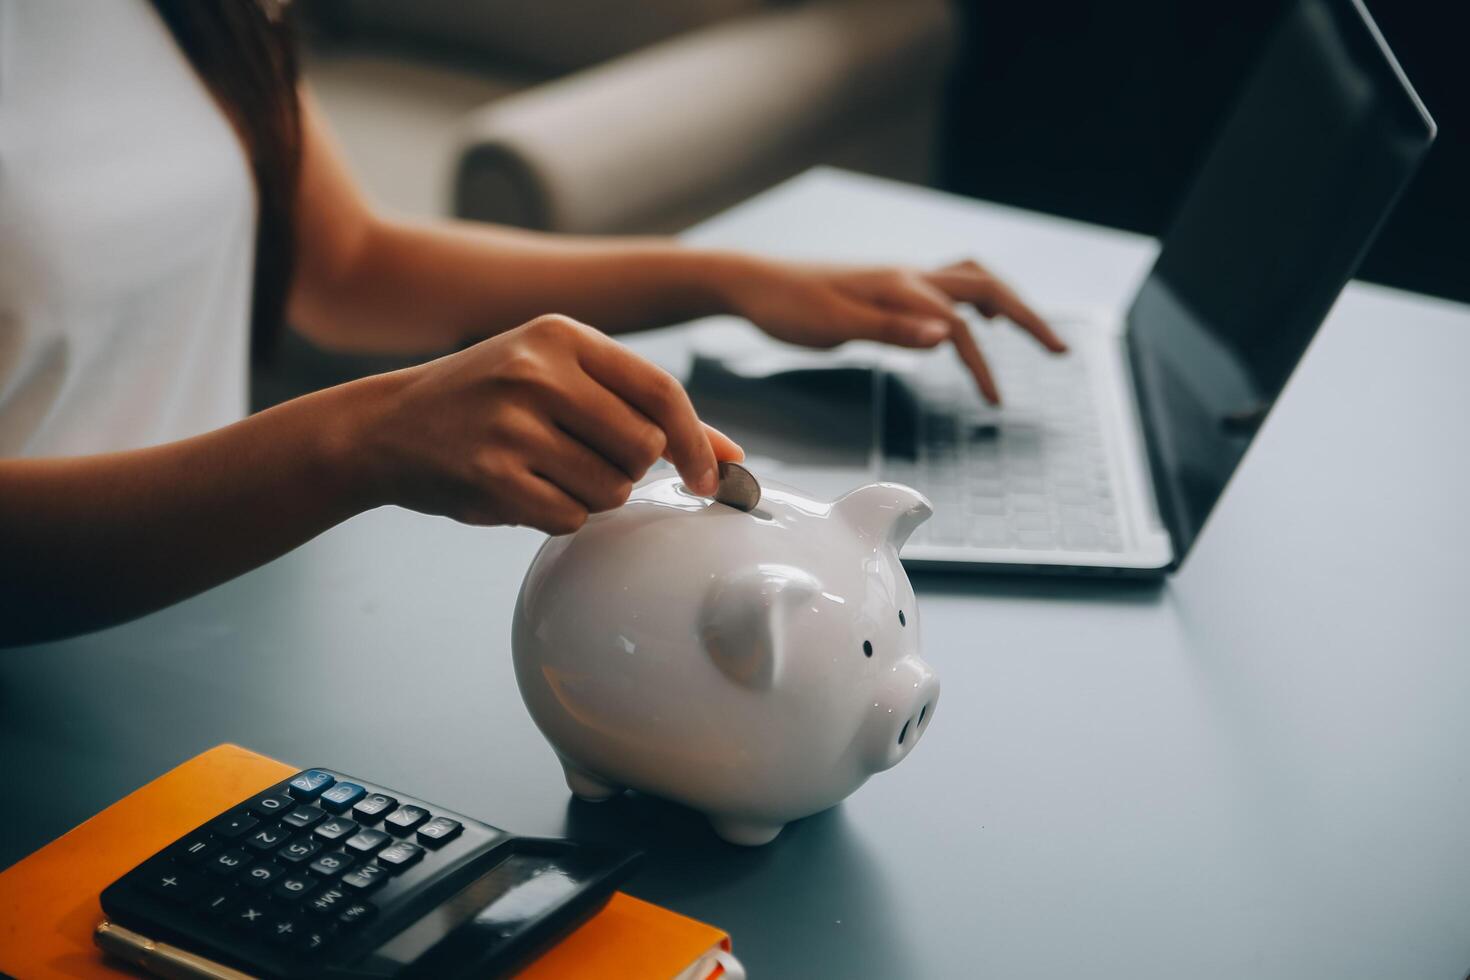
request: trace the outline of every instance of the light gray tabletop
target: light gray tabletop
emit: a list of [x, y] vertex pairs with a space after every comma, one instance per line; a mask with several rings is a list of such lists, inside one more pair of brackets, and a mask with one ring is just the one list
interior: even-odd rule
[[[342, 767], [521, 832], [636, 841], [651, 854], [629, 891], [729, 929], [753, 976], [1463, 977], [1470, 966], [1470, 475], [1464, 424], [1470, 417], [1470, 310], [1355, 283], [1333, 311], [1181, 572], [1157, 590], [988, 578], [920, 579], [925, 655], [943, 676], [945, 696], [933, 728], [911, 757], [833, 810], [794, 825], [764, 849], [722, 845], [692, 813], [634, 797], [598, 806], [570, 802], [556, 762], [520, 705], [507, 652], [511, 610], [521, 575], [541, 539], [531, 531], [472, 529], [394, 509], [361, 516], [268, 567], [158, 615], [79, 640], [0, 653], [0, 865], [8, 864], [186, 756], [231, 740], [292, 762]], [[696, 241], [796, 255], [928, 263], [974, 254], [1044, 307], [1121, 305], [1145, 271], [1156, 246], [1145, 239], [830, 171], [813, 171], [696, 230]], [[677, 361], [687, 330], [637, 341], [660, 359]]]

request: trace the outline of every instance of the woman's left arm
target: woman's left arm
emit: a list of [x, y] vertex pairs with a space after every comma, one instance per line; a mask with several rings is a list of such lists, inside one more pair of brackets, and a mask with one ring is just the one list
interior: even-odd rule
[[688, 248], [670, 239], [564, 236], [452, 220], [414, 221], [381, 215], [359, 191], [313, 98], [302, 90], [303, 158], [296, 227], [297, 267], [289, 311], [292, 324], [315, 343], [330, 349], [386, 353], [430, 353], [492, 335], [545, 313], [561, 313], [613, 333], [673, 323], [717, 313], [741, 314], [778, 339], [825, 348], [853, 339], [871, 339], [915, 348], [952, 342], [987, 399], [998, 402], [1000, 395], [966, 322], [955, 310], [956, 302], [972, 303], [984, 316], [1007, 316], [1054, 352], [1066, 349], [1049, 327], [1006, 286], [973, 261], [931, 271], [789, 263], [738, 253]]

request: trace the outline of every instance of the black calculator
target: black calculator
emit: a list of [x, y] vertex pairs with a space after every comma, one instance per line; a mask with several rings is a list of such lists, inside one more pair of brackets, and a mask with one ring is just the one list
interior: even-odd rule
[[338, 771], [307, 769], [230, 809], [164, 849], [108, 887], [100, 898], [108, 919], [97, 932], [98, 945], [166, 975], [363, 978], [497, 976], [515, 969], [600, 909], [637, 863], [638, 853], [559, 840], [522, 837]]

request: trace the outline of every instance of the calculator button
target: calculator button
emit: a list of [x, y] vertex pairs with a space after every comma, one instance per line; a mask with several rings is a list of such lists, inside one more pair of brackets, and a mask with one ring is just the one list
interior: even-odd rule
[[405, 805], [396, 809], [385, 818], [384, 828], [397, 836], [404, 836], [413, 830], [429, 818], [429, 812], [421, 807], [410, 805]]
[[310, 870], [320, 875], [328, 877], [334, 876], [345, 871], [356, 863], [352, 857], [340, 851], [334, 851], [322, 855], [309, 865]]
[[295, 945], [298, 933], [303, 929], [302, 925], [293, 914], [288, 916], [276, 916], [270, 919], [264, 926], [264, 933], [270, 942], [280, 945]]
[[322, 793], [318, 801], [322, 807], [336, 813], [342, 813], [351, 807], [366, 795], [365, 787], [352, 783], [343, 782], [338, 783]]
[[176, 865], [162, 865], [144, 873], [139, 882], [150, 893], [174, 902], [182, 902], [191, 901], [204, 891], [205, 883], [202, 878]]
[[226, 839], [236, 838], [256, 828], [261, 822], [246, 812], [242, 811], [237, 813], [227, 815], [219, 818], [211, 824], [209, 829], [215, 834]]
[[218, 842], [206, 834], [201, 833], [187, 838], [180, 843], [175, 850], [175, 855], [180, 859], [190, 863], [196, 863], [204, 859], [217, 850], [219, 846]]
[[371, 829], [363, 829], [347, 840], [344, 845], [349, 852], [366, 856], [375, 852], [394, 839], [382, 831]]
[[297, 873], [286, 876], [279, 881], [272, 892], [275, 897], [289, 901], [298, 901], [304, 898], [317, 887], [318, 881], [304, 874]]
[[353, 902], [344, 908], [337, 916], [337, 920], [345, 928], [352, 928], [360, 925], [372, 917], [376, 912], [376, 907], [368, 902], [359, 900]]
[[395, 872], [411, 866], [423, 857], [425, 852], [422, 847], [407, 841], [396, 841], [378, 853], [377, 862], [387, 867], [391, 871]]
[[284, 870], [281, 866], [268, 862], [263, 862], [252, 867], [243, 875], [241, 882], [247, 886], [254, 888], [262, 888], [276, 880], [283, 874]]
[[227, 891], [212, 891], [202, 904], [202, 908], [211, 914], [220, 915], [232, 908], [239, 893], [233, 890]]
[[333, 817], [319, 824], [314, 832], [318, 837], [326, 841], [334, 842], [352, 835], [358, 829], [358, 825], [353, 821], [344, 817]]
[[307, 954], [314, 954], [326, 946], [330, 937], [330, 932], [325, 928], [313, 927], [303, 924], [299, 930], [296, 944], [296, 948]]
[[310, 838], [303, 838], [290, 842], [276, 852], [278, 858], [294, 864], [304, 861], [312, 857], [321, 850], [321, 843]]
[[335, 782], [335, 778], [330, 774], [321, 770], [313, 769], [302, 772], [291, 780], [288, 784], [288, 791], [295, 799], [306, 801], [314, 800], [325, 790]]
[[252, 861], [252, 856], [243, 850], [234, 849], [221, 852], [206, 860], [204, 867], [213, 874], [225, 876], [232, 875], [238, 872]]
[[272, 825], [255, 830], [246, 840], [246, 845], [260, 851], [267, 851], [272, 850], [284, 843], [290, 836], [288, 829], [279, 825]]
[[354, 806], [354, 814], [361, 822], [370, 823], [397, 807], [397, 800], [382, 793], [371, 793]]
[[310, 828], [326, 816], [324, 811], [314, 806], [302, 805], [284, 814], [281, 818], [282, 822], [292, 827], [300, 829]]
[[368, 864], [360, 867], [343, 876], [342, 884], [361, 893], [366, 893], [375, 889], [385, 883], [388, 877], [388, 872], [386, 868], [375, 864]]
[[297, 803], [289, 796], [278, 793], [264, 793], [249, 802], [247, 806], [251, 813], [263, 818], [273, 818], [293, 808]]
[[235, 907], [228, 915], [228, 921], [235, 927], [241, 929], [254, 929], [262, 925], [268, 914], [264, 903], [246, 901]]
[[457, 821], [441, 816], [431, 820], [418, 829], [417, 838], [420, 843], [430, 847], [437, 847], [458, 835], [462, 830], [462, 824]]
[[332, 887], [318, 894], [306, 904], [309, 911], [322, 914], [336, 914], [353, 902], [341, 888]]

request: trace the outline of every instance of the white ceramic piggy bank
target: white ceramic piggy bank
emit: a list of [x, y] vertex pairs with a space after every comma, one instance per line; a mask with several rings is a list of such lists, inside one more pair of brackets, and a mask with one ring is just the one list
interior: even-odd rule
[[828, 504], [786, 488], [768, 487], [750, 513], [692, 494], [674, 477], [640, 486], [624, 507], [593, 517], [575, 534], [548, 540], [529, 569], [514, 612], [513, 643], [517, 680], [531, 715], [562, 760], [568, 785], [577, 796], [596, 801], [630, 788], [687, 805], [706, 814], [719, 836], [738, 844], [766, 844], [790, 821], [828, 808], [907, 755], [931, 722], [941, 685], [919, 653], [919, 622], [914, 593], [899, 559], [899, 547], [932, 510], [920, 493], [896, 484], [870, 484]]

